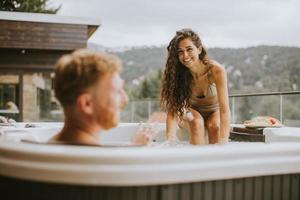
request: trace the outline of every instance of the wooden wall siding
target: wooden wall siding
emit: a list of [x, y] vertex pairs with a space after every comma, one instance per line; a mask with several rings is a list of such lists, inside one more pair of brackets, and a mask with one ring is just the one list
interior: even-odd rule
[[86, 47], [88, 36], [88, 26], [86, 25], [57, 24], [46, 23], [28, 22], [10, 21], [0, 20], [0, 48], [14, 48], [37, 49], [42, 49], [65, 50], [72, 50]]
[[42, 199], [69, 200], [81, 199], [90, 200], [176, 200], [260, 200], [300, 200], [300, 174], [287, 174], [285, 175], [275, 175], [245, 178], [189, 183], [165, 185], [130, 187], [113, 187], [95, 186], [65, 185], [45, 183], [19, 180], [15, 179], [0, 177], [1, 198], [6, 199], [25, 199], [38, 200]]
[[23, 50], [19, 49], [0, 49], [0, 70], [9, 70], [7, 71], [16, 70], [24, 70], [29, 71], [27, 70], [44, 71], [53, 71], [55, 63], [56, 63], [57, 59], [61, 57], [63, 55], [72, 52], [70, 51], [47, 50], [33, 50], [27, 49]]

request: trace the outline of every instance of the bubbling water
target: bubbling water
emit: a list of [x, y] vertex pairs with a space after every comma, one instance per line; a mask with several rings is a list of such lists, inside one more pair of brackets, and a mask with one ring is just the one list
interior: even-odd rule
[[169, 141], [167, 140], [162, 142], [158, 142], [154, 139], [158, 136], [159, 132], [161, 133], [159, 134], [164, 134], [166, 133], [162, 133], [159, 131], [159, 127], [158, 123], [148, 123], [140, 122], [136, 131], [134, 135], [134, 137], [136, 137], [141, 134], [143, 134], [149, 136], [150, 136], [150, 140], [148, 144], [148, 146], [155, 147], [179, 147], [194, 146], [187, 141], [181, 141], [177, 139], [176, 141]]

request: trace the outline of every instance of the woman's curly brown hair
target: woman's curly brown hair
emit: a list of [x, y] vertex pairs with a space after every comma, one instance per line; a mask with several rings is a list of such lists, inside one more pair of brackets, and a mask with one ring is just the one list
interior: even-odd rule
[[178, 48], [179, 42], [184, 39], [189, 38], [197, 48], [202, 48], [201, 54], [199, 55], [199, 59], [203, 61], [203, 63], [207, 65], [210, 63], [205, 49], [203, 48], [202, 43], [199, 37], [193, 30], [189, 29], [183, 29], [176, 32], [176, 34], [170, 42], [167, 48], [168, 54], [164, 72], [162, 82], [161, 98], [160, 102], [162, 107], [166, 108], [169, 113], [173, 115], [178, 115], [181, 119], [184, 113], [184, 108], [189, 108], [190, 106], [191, 89], [191, 85], [193, 78], [190, 70], [181, 63], [180, 62], [178, 56]]

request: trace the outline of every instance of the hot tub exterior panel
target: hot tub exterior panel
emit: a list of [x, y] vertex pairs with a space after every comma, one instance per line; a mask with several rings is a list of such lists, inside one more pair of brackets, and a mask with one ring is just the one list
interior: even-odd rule
[[69, 185], [49, 183], [44, 183], [4, 177], [0, 176], [1, 199], [17, 199], [46, 200], [50, 199], [61, 200], [74, 200], [78, 199], [93, 200], [105, 199], [110, 200], [190, 200], [199, 200], [203, 199], [208, 200], [217, 200], [221, 199], [228, 200], [236, 199], [241, 200], [248, 200], [252, 199], [259, 200], [300, 200], [300, 174], [288, 174], [282, 175], [263, 176], [224, 180], [177, 184], [173, 184], [150, 186], [118, 187]]
[[[300, 200], [300, 193], [300, 148], [299, 143], [273, 143], [269, 144], [261, 143], [230, 143], [226, 145], [210, 145], [199, 147], [182, 147], [166, 148], [156, 147], [150, 148], [146, 147], [132, 148], [107, 148], [58, 145], [32, 144], [20, 142], [23, 137], [43, 142], [60, 128], [56, 125], [51, 128], [46, 128], [28, 129], [10, 129], [0, 137], [0, 189], [1, 199], [72, 199], [147, 200], [177, 200], [182, 199], [245, 200], [250, 199], [261, 200], [285, 199]], [[124, 142], [128, 140], [136, 127], [136, 124], [125, 125], [118, 127], [125, 131], [127, 135], [120, 130], [114, 129], [114, 133], [104, 133], [102, 142]]]

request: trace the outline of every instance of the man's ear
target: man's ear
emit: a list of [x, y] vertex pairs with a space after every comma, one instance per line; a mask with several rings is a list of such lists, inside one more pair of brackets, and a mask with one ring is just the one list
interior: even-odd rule
[[77, 104], [78, 109], [82, 111], [84, 113], [89, 115], [93, 113], [93, 105], [92, 98], [91, 94], [87, 93], [84, 93], [80, 95], [77, 98], [76, 104]]

